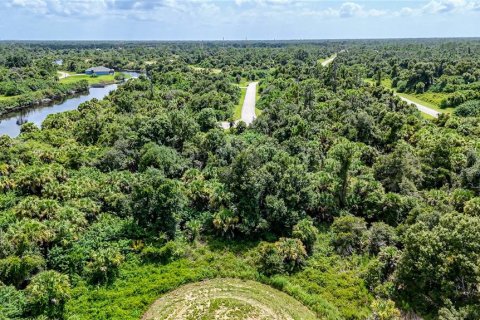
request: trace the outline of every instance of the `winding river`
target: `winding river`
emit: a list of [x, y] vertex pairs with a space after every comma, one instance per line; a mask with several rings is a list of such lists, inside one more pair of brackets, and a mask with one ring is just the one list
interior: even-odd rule
[[[95, 87], [91, 87], [88, 93], [76, 96], [48, 106], [42, 106], [30, 108], [17, 112], [10, 113], [0, 117], [0, 135], [7, 135], [11, 137], [19, 136], [21, 124], [28, 121], [40, 127], [42, 123], [48, 115], [68, 111], [77, 109], [80, 104], [94, 98], [98, 99], [102, 99], [117, 88], [119, 84], [112, 84], [101, 88]], [[123, 72], [130, 74], [134, 78], [138, 77], [140, 73], [132, 72]]]

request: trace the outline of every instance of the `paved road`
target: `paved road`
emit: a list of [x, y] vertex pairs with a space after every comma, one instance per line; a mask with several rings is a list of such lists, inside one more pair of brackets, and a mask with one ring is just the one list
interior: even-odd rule
[[334, 55], [322, 62], [321, 65], [324, 67], [328, 65], [329, 64], [334, 61], [334, 60], [337, 56], [337, 54], [334, 54]]
[[[242, 121], [249, 125], [253, 122], [256, 117], [255, 113], [256, 97], [256, 89], [258, 82], [253, 82], [248, 84], [246, 91], [245, 97], [242, 108], [241, 115], [241, 119], [236, 121], [235, 120], [235, 125], [240, 121]], [[230, 129], [230, 122], [221, 122], [222, 128], [226, 129]]]
[[412, 104], [416, 106], [418, 110], [433, 117], [438, 118], [440, 112], [439, 112], [435, 110], [418, 103], [415, 102], [409, 99], [403, 97], [395, 93], [400, 99], [410, 104]]

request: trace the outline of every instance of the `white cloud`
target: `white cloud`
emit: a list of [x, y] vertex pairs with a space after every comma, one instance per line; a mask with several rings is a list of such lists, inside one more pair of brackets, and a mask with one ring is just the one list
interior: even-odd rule
[[249, 3], [255, 4], [266, 5], [283, 5], [293, 3], [296, 1], [292, 0], [235, 0], [235, 3], [239, 6]]
[[328, 17], [341, 18], [367, 17], [378, 17], [383, 16], [388, 14], [388, 11], [384, 10], [376, 9], [365, 9], [364, 6], [354, 2], [345, 2], [338, 8], [328, 8], [324, 10], [317, 11], [316, 15]]
[[213, 15], [218, 13], [218, 7], [210, 0], [7, 0], [6, 7], [21, 9], [31, 12], [38, 15], [49, 16], [82, 17], [93, 17], [109, 15], [137, 18], [143, 20], [155, 20], [162, 15], [172, 17], [173, 14], [179, 13], [183, 13], [187, 16], [194, 15]]
[[363, 14], [363, 8], [359, 4], [351, 2], [346, 2], [348, 3], [343, 3], [338, 11], [338, 15], [343, 18], [347, 18], [357, 16], [359, 16]]
[[428, 3], [421, 7], [415, 8], [408, 7], [402, 8], [398, 15], [411, 15], [434, 14], [461, 13], [465, 13], [471, 11], [478, 11], [480, 8], [480, 1], [454, 0], [432, 0], [428, 2]]
[[378, 6], [381, 1], [369, 2], [362, 0], [345, 1], [291, 0], [0, 0], [9, 7], [15, 10], [24, 10], [39, 15], [47, 16], [86, 17], [115, 16], [146, 20], [184, 19], [203, 18], [211, 22], [213, 17], [234, 20], [240, 16], [249, 17], [276, 17], [280, 19], [295, 16], [315, 16], [332, 19], [344, 19], [389, 16], [408, 16], [433, 14], [460, 13], [469, 11], [480, 12], [480, 0], [431, 0], [427, 3], [423, 2], [417, 6], [407, 7], [393, 12], [390, 6], [384, 3]]

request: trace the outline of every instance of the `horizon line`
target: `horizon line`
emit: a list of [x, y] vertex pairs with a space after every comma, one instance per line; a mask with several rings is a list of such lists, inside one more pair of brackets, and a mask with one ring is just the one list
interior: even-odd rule
[[350, 38], [293, 38], [275, 39], [277, 38], [269, 39], [0, 39], [0, 42], [260, 42], [299, 41], [348, 41], [371, 40], [430, 40], [453, 39], [480, 39], [480, 35], [478, 36], [448, 36], [444, 37], [440, 36], [430, 37], [394, 37]]

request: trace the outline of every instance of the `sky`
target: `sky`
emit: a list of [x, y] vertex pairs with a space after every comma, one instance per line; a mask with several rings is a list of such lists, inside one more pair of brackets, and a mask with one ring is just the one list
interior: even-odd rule
[[384, 38], [463, 37], [480, 37], [480, 0], [405, 0], [401, 1], [387, 0], [354, 0], [348, 1], [332, 0], [149, 0], [0, 0], [0, 40], [212, 40], [335, 39]]

